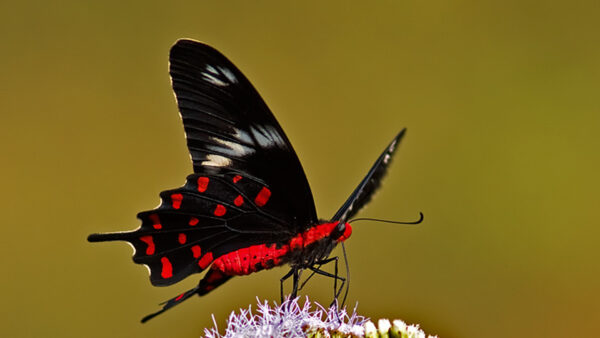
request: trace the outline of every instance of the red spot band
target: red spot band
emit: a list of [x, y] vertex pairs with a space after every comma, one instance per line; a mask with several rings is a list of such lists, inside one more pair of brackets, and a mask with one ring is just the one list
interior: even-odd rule
[[198, 258], [201, 256], [201, 247], [199, 245], [195, 245], [191, 247], [192, 253], [193, 253], [193, 257], [197, 259]]
[[161, 260], [162, 265], [162, 269], [161, 274], [162, 278], [166, 278], [164, 279], [170, 278], [173, 276], [172, 269], [172, 265], [168, 258], [166, 257], [162, 257]]
[[146, 255], [153, 255], [155, 251], [155, 245], [153, 241], [153, 237], [151, 236], [143, 236], [139, 238], [141, 239], [140, 240], [147, 244], [148, 246], [146, 249]]
[[187, 239], [187, 238], [186, 234], [182, 233], [181, 232], [178, 236], [178, 240], [181, 245], [182, 243], [182, 245], [186, 243]]
[[234, 184], [235, 183], [236, 183], [242, 179], [242, 176], [238, 175], [237, 175], [235, 176], [234, 176], [232, 180]]
[[198, 261], [199, 268], [205, 269], [213, 260], [213, 256], [211, 252], [210, 252], [206, 254]]
[[264, 206], [268, 201], [271, 195], [271, 191], [268, 188], [264, 187], [260, 190], [260, 191], [255, 198], [255, 204], [260, 207]]
[[235, 198], [234, 203], [235, 205], [239, 207], [240, 206], [243, 204], [244, 200], [242, 196], [240, 195], [239, 195]]
[[192, 217], [191, 218], [189, 222], [189, 225], [192, 226], [194, 226], [198, 224], [199, 222], [198, 218]]
[[215, 209], [213, 213], [214, 213], [214, 215], [219, 217], [225, 215], [227, 210], [226, 207], [220, 204], [218, 204]]
[[207, 188], [209, 182], [209, 178], [207, 177], [199, 177], [197, 181], [198, 185], [198, 191], [201, 192], [205, 192]]
[[181, 194], [172, 194], [171, 197], [172, 201], [172, 205], [174, 209], [178, 209], [181, 207], [181, 203], [183, 199], [183, 195]]

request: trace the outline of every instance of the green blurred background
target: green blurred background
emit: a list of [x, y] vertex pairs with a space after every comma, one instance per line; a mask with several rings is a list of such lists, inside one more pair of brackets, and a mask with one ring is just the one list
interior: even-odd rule
[[[364, 222], [356, 224], [348, 246], [352, 280], [349, 303], [359, 302], [359, 313], [374, 318], [401, 318], [441, 337], [594, 336], [600, 323], [599, 215], [600, 39], [600, 7], [597, 2], [481, 1], [382, 1], [362, 6], [341, 2], [232, 2], [222, 3], [185, 2], [111, 1], [11, 2], [0, 3], [0, 121], [2, 232], [0, 249], [2, 270], [0, 324], [3, 336], [58, 337], [157, 337], [198, 336], [214, 314], [221, 328], [230, 311], [255, 303], [255, 298], [278, 300], [279, 278], [288, 270], [281, 268], [234, 280], [204, 298], [195, 298], [142, 326], [138, 319], [158, 309], [157, 304], [198, 283], [198, 275], [170, 288], [151, 287], [144, 267], [131, 263], [132, 250], [125, 243], [91, 244], [85, 240], [89, 233], [137, 228], [136, 212], [157, 206], [159, 191], [180, 186], [191, 169], [167, 71], [167, 52], [176, 39], [186, 37], [203, 41], [222, 51], [250, 78], [276, 115], [298, 152], [312, 187], [320, 217], [331, 217], [393, 135], [404, 126], [409, 130], [383, 188], [361, 216], [411, 221], [423, 210], [426, 222], [416, 227]], [[307, 290], [313, 300], [329, 303], [332, 282], [317, 277]]]

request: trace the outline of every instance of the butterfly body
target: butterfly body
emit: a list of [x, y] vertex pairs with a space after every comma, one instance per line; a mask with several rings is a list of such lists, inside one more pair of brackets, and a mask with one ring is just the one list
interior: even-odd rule
[[338, 211], [330, 220], [319, 221], [308, 182], [298, 158], [284, 132], [258, 93], [242, 73], [224, 55], [209, 46], [192, 40], [179, 40], [170, 51], [170, 74], [185, 132], [194, 170], [182, 187], [160, 193], [161, 203], [157, 208], [141, 212], [136, 216], [143, 222], [139, 228], [131, 231], [89, 235], [88, 240], [92, 242], [109, 241], [126, 241], [134, 247], [133, 262], [149, 267], [151, 283], [156, 286], [172, 285], [193, 274], [208, 270], [197, 286], [168, 301], [160, 311], [142, 319], [147, 320], [196, 294], [203, 295], [218, 287], [234, 276], [240, 276], [286, 264], [292, 266], [289, 275], [294, 275], [294, 294], [298, 288], [298, 273], [304, 269], [314, 270], [327, 259], [335, 246], [348, 238], [353, 231], [347, 221], [367, 203], [378, 188], [404, 131], [400, 132], [384, 150], [362, 181]]

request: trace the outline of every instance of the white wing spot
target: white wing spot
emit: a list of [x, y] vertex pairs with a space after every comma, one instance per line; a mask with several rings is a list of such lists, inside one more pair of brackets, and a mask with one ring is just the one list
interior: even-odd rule
[[250, 130], [259, 145], [264, 148], [270, 148], [276, 145], [283, 145], [284, 141], [283, 140], [275, 128], [269, 125], [262, 126], [258, 125], [250, 126]]
[[207, 157], [207, 161], [203, 161], [200, 165], [206, 166], [225, 167], [231, 165], [231, 160], [225, 157], [218, 155], [213, 154], [209, 154], [205, 157]]
[[218, 75], [218, 73], [216, 69], [212, 66], [211, 65], [207, 65], [206, 68], [207, 71], [215, 75]]
[[202, 73], [204, 79], [209, 82], [215, 85], [223, 87], [224, 86], [228, 86], [228, 83], [226, 83], [220, 80], [212, 75], [208, 73]]
[[254, 152], [253, 150], [243, 146], [237, 143], [225, 140], [215, 137], [211, 137], [211, 139], [217, 143], [218, 143], [225, 146], [233, 151], [233, 155], [241, 156], [245, 156]]
[[390, 155], [388, 154], [387, 153], [384, 157], [383, 161], [386, 165], [388, 163], [390, 159]]
[[237, 83], [238, 81], [237, 79], [231, 70], [227, 68], [223, 67], [219, 67], [219, 69], [231, 83]]
[[251, 137], [246, 131], [239, 129], [235, 128], [235, 132], [234, 136], [242, 141], [243, 141], [247, 143], [253, 143], [253, 141]]

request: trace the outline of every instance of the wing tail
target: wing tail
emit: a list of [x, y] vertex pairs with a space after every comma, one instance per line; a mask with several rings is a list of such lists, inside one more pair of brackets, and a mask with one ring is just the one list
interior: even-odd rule
[[158, 311], [148, 315], [142, 318], [140, 322], [144, 323], [160, 314], [190, 298], [190, 297], [198, 292], [200, 286], [191, 289], [161, 304], [163, 307]]
[[208, 272], [196, 287], [185, 292], [161, 304], [163, 307], [158, 311], [148, 315], [142, 318], [141, 322], [144, 323], [162, 313], [188, 299], [195, 294], [197, 294], [201, 296], [206, 294], [228, 281], [233, 276], [224, 275], [219, 271], [211, 268]]

